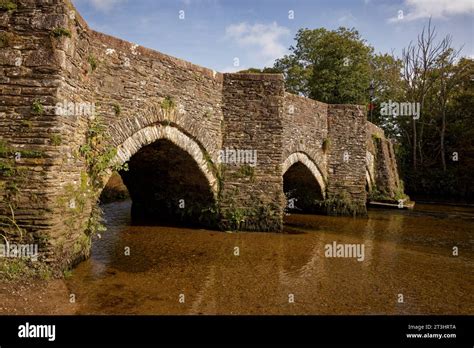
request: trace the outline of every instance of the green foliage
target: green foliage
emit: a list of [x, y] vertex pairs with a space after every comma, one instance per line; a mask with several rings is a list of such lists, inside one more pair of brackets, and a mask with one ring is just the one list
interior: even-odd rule
[[103, 211], [97, 203], [93, 207], [91, 215], [88, 221], [87, 229], [87, 233], [90, 235], [94, 235], [105, 232], [107, 229], [105, 226], [105, 222], [104, 215]]
[[25, 230], [19, 226], [16, 220], [14, 210], [12, 204], [8, 203], [10, 211], [10, 216], [4, 215], [0, 215], [0, 224], [2, 233], [0, 235], [5, 241], [7, 245], [8, 242], [8, 238], [13, 238], [18, 241], [22, 242], [26, 234]]
[[25, 281], [31, 279], [47, 280], [51, 278], [53, 274], [51, 267], [46, 264], [42, 262], [33, 262], [30, 260], [18, 258], [4, 258], [0, 260], [0, 279], [10, 281], [15, 281], [20, 280]]
[[12, 154], [13, 154], [13, 152], [11, 148], [9, 146], [5, 141], [0, 139], [0, 157], [7, 157]]
[[395, 202], [395, 198], [393, 197], [389, 197], [391, 196], [384, 192], [380, 192], [376, 187], [373, 187], [370, 193], [368, 194], [367, 199], [368, 201], [387, 202]]
[[0, 176], [9, 177], [14, 177], [15, 180], [10, 180], [8, 185], [12, 185], [12, 188], [17, 187], [15, 182], [23, 178], [22, 169], [17, 167], [14, 158], [19, 154], [21, 158], [44, 158], [44, 153], [40, 151], [30, 150], [20, 149], [22, 150], [16, 150], [12, 148], [4, 141], [0, 141]]
[[323, 151], [326, 152], [328, 151], [331, 143], [330, 139], [326, 138], [323, 140], [322, 147]]
[[225, 218], [228, 222], [229, 226], [231, 230], [236, 231], [241, 230], [242, 223], [243, 224], [246, 220], [247, 214], [246, 209], [242, 208], [237, 208], [232, 206], [231, 208], [226, 210]]
[[71, 38], [72, 36], [71, 31], [68, 29], [61, 27], [57, 27], [59, 28], [55, 28], [51, 31], [51, 35], [55, 38], [66, 37]]
[[31, 270], [26, 261], [26, 260], [18, 258], [11, 259], [4, 259], [0, 260], [0, 279], [15, 280], [22, 279], [26, 276], [31, 275]]
[[373, 144], [375, 144], [381, 140], [381, 137], [377, 134], [371, 134], [372, 141], [375, 143]]
[[44, 153], [42, 151], [30, 150], [17, 150], [19, 151], [15, 151], [15, 153], [19, 153], [21, 156], [21, 158], [42, 158], [44, 157]]
[[366, 104], [368, 97], [367, 89], [370, 85], [371, 69], [370, 65], [373, 48], [367, 45], [356, 30], [342, 27], [336, 30], [330, 31], [323, 28], [313, 30], [307, 29], [300, 29], [296, 36], [296, 47], [290, 47], [291, 54], [277, 60], [273, 68], [285, 75], [287, 89], [296, 94], [301, 94], [320, 101], [335, 104]]
[[92, 72], [94, 72], [96, 70], [98, 66], [98, 62], [96, 58], [92, 55], [91, 54], [88, 58], [88, 62], [90, 66]]
[[0, 161], [0, 175], [6, 177], [10, 177], [14, 175], [15, 173], [14, 167], [7, 161], [1, 160]]
[[220, 217], [220, 210], [217, 204], [215, 203], [210, 206], [202, 208], [201, 208], [198, 220], [200, 224], [209, 228], [214, 228], [219, 225]]
[[239, 231], [250, 225], [257, 230], [266, 231], [270, 231], [274, 230], [274, 226], [276, 219], [275, 217], [279, 209], [275, 204], [262, 202], [257, 197], [253, 197], [251, 201], [254, 202], [258, 202], [258, 204], [246, 207], [237, 207], [233, 202], [230, 207], [226, 209], [223, 217], [225, 222], [221, 227], [224, 229], [229, 229], [233, 231]]
[[44, 107], [42, 104], [40, 100], [36, 99], [33, 101], [32, 108], [32, 113], [38, 115], [43, 115], [45, 110], [44, 111]]
[[0, 10], [11, 12], [17, 10], [17, 5], [15, 2], [8, 0], [0, 0]]
[[50, 141], [51, 145], [56, 146], [60, 146], [62, 143], [62, 139], [61, 135], [57, 134], [54, 134], [50, 136]]
[[255, 168], [249, 165], [242, 165], [239, 169], [237, 173], [237, 176], [242, 178], [246, 177], [251, 179], [252, 181], [254, 178], [255, 172]]
[[21, 122], [22, 126], [29, 128], [32, 128], [33, 126], [32, 122], [28, 120], [22, 120]]
[[73, 274], [72, 270], [68, 269], [65, 269], [63, 272], [63, 276], [66, 280], [67, 279], [71, 278]]
[[371, 66], [372, 69], [371, 76], [373, 82], [374, 94], [372, 101], [372, 106], [367, 115], [369, 121], [383, 128], [387, 137], [391, 138], [396, 136], [399, 132], [397, 124], [400, 120], [390, 115], [382, 115], [381, 110], [381, 103], [391, 101], [402, 101], [406, 100], [403, 94], [402, 82], [400, 72], [403, 66], [401, 60], [388, 54], [377, 54], [372, 57]]
[[176, 108], [176, 104], [171, 96], [167, 96], [162, 100], [161, 104], [161, 108], [164, 112], [168, 112], [171, 111]]
[[13, 34], [9, 32], [3, 32], [1, 33], [0, 34], [0, 48], [3, 48], [11, 46], [13, 40], [14, 34]]
[[206, 162], [207, 166], [209, 170], [214, 171], [214, 164], [210, 155], [207, 151], [204, 150], [203, 152], [203, 156]]
[[115, 158], [117, 154], [116, 148], [108, 144], [109, 138], [106, 132], [106, 127], [100, 118], [96, 117], [91, 123], [87, 132], [86, 143], [80, 147], [80, 153], [84, 158], [87, 164], [89, 177], [91, 178], [93, 187], [98, 190], [102, 188], [104, 177], [109, 169], [117, 171], [126, 169], [126, 167], [118, 166], [112, 162]]
[[[398, 124], [401, 130], [399, 139], [400, 145], [401, 169], [410, 195], [423, 197], [430, 196], [434, 197], [470, 201], [474, 201], [474, 185], [472, 185], [472, 174], [474, 170], [474, 97], [474, 84], [472, 80], [474, 73], [474, 59], [463, 58], [458, 61], [447, 66], [443, 56], [429, 72], [431, 87], [426, 96], [420, 119], [416, 122], [417, 148], [416, 152], [417, 162], [416, 170], [413, 161], [414, 157], [413, 140], [415, 130], [413, 124], [408, 121], [401, 119]], [[455, 161], [455, 152], [459, 158]]]
[[113, 104], [113, 109], [116, 116], [120, 116], [121, 112], [121, 106], [118, 104]]
[[320, 206], [325, 209], [328, 215], [341, 216], [366, 216], [366, 211], [365, 206], [353, 201], [349, 193], [343, 190], [343, 192], [329, 197], [325, 200], [319, 203]]

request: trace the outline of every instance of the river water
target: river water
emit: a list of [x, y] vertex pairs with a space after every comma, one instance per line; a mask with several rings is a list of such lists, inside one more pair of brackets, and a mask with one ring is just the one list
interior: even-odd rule
[[[109, 230], [93, 242], [92, 257], [78, 266], [67, 281], [68, 290], [75, 295], [79, 314], [470, 314], [474, 314], [474, 207], [462, 207], [418, 204], [414, 211], [370, 209], [368, 218], [352, 218], [311, 215], [291, 215], [286, 218], [285, 233], [231, 233], [174, 227], [130, 226], [130, 201], [122, 201], [103, 206]], [[364, 246], [363, 262], [353, 257], [326, 257], [326, 245], [340, 244], [359, 244]], [[458, 256], [453, 256], [453, 247], [458, 247]]]

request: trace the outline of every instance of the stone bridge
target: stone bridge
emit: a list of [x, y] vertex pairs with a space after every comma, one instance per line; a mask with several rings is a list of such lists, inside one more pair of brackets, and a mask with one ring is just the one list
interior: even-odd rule
[[393, 199], [401, 189], [392, 145], [384, 136], [383, 131], [367, 121], [365, 107], [350, 105], [329, 105], [285, 92], [283, 76], [278, 74], [224, 74], [91, 30], [68, 0], [19, 0], [3, 2], [0, 8], [0, 207], [3, 238], [11, 242], [19, 240], [39, 243], [42, 260], [68, 266], [88, 255], [92, 233], [100, 223], [95, 204], [113, 170], [119, 170], [133, 201], [132, 214], [138, 218], [180, 219], [184, 221], [227, 229], [281, 232], [288, 199], [290, 211], [365, 214], [368, 192], [374, 189]]

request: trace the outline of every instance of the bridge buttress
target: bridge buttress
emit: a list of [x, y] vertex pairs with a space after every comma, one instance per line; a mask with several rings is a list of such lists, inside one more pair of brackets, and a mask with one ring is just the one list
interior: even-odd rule
[[283, 181], [281, 173], [282, 157], [282, 137], [283, 133], [282, 118], [284, 91], [284, 81], [282, 75], [250, 74], [224, 74], [223, 97], [224, 129], [223, 134], [223, 151], [232, 150], [241, 150], [254, 151], [257, 157], [255, 163], [221, 163], [222, 181], [220, 204], [222, 215], [222, 228], [227, 229], [237, 228], [254, 231], [281, 231], [285, 204], [283, 189]]

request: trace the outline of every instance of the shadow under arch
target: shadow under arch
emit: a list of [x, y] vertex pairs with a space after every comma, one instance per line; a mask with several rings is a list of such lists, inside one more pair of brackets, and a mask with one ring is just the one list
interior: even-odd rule
[[326, 198], [326, 182], [321, 172], [316, 164], [304, 153], [298, 152], [290, 155], [285, 161], [282, 166], [283, 180], [283, 186], [285, 195], [288, 201], [287, 210], [296, 213], [317, 213], [323, 211], [319, 204]]
[[176, 127], [158, 124], [141, 129], [129, 137], [117, 147], [117, 153], [114, 163], [120, 165], [127, 163], [129, 170], [119, 171], [132, 201], [132, 223], [168, 225], [172, 224], [213, 227], [218, 223], [215, 219], [215, 211], [218, 183], [210, 162], [203, 147], [196, 141]]

